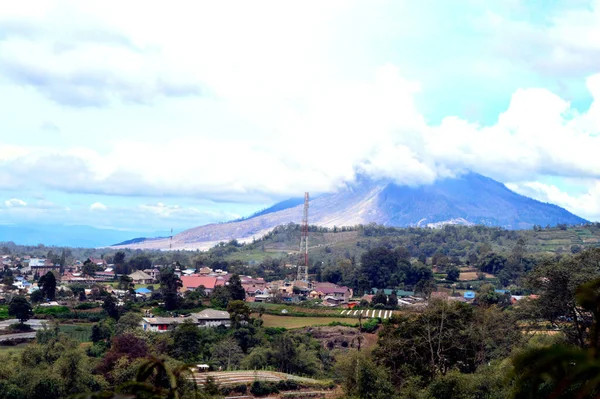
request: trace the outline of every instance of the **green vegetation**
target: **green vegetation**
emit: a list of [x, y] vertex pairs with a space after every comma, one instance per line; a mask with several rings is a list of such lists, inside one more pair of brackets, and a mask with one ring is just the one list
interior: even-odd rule
[[[357, 325], [358, 321], [355, 319], [337, 317], [301, 317], [277, 316], [269, 314], [262, 315], [263, 327], [282, 327], [288, 329], [302, 328], [302, 327], [327, 325], [334, 323]], [[350, 323], [354, 320], [356, 323]]]

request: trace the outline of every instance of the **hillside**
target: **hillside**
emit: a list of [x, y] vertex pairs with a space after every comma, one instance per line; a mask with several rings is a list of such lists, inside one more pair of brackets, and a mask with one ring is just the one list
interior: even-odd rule
[[[405, 227], [438, 227], [445, 224], [481, 225], [502, 227], [508, 229], [528, 229], [536, 225], [540, 226], [563, 224], [576, 225], [587, 221], [555, 205], [540, 202], [513, 192], [503, 184], [475, 173], [470, 173], [457, 178], [441, 180], [429, 185], [416, 187], [400, 186], [389, 180], [374, 180], [362, 175], [336, 192], [322, 195], [310, 201], [310, 222], [315, 225], [327, 227], [364, 225], [374, 223], [386, 226]], [[258, 213], [246, 219], [227, 223], [206, 225], [190, 229], [173, 236], [173, 249], [207, 249], [220, 242], [236, 239], [245, 243], [260, 238], [277, 226], [289, 223], [297, 223], [301, 220], [302, 206], [297, 199], [290, 199]], [[170, 247], [168, 238], [127, 244], [131, 248], [163, 249]]]

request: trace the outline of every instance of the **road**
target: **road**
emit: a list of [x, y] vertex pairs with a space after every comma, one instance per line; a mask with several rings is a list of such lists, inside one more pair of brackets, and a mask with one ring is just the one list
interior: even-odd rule
[[27, 333], [20, 333], [4, 335], [0, 335], [0, 342], [5, 341], [16, 339], [30, 339], [35, 338], [36, 334], [36, 332], [29, 332]]
[[[31, 319], [24, 323], [28, 325], [31, 327], [35, 330], [43, 329], [44, 325], [44, 324], [48, 325], [48, 321], [47, 320], [39, 319]], [[10, 320], [6, 320], [0, 321], [0, 330], [4, 330], [8, 328], [11, 324], [15, 324], [19, 322], [17, 319], [8, 319]]]

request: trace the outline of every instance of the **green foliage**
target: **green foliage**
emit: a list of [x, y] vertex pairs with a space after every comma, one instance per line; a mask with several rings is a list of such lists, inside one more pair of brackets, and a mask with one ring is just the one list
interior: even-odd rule
[[107, 313], [108, 316], [116, 320], [118, 320], [120, 315], [119, 316], [119, 311], [117, 307], [116, 301], [112, 295], [109, 295], [105, 297], [105, 298], [102, 305], [103, 310]]
[[41, 287], [40, 289], [47, 299], [54, 300], [56, 295], [56, 278], [53, 272], [49, 271], [43, 276], [39, 279], [38, 283]]
[[250, 391], [253, 395], [258, 396], [264, 396], [272, 394], [276, 394], [279, 393], [279, 389], [277, 387], [276, 383], [258, 381], [254, 381], [251, 386]]
[[227, 311], [230, 315], [231, 322], [233, 328], [237, 329], [243, 326], [247, 326], [250, 321], [250, 316], [251, 312], [249, 307], [246, 304], [246, 303], [240, 300], [234, 300], [229, 302], [227, 306]]
[[401, 316], [392, 323], [385, 323], [379, 335], [378, 346], [373, 353], [380, 363], [389, 367], [394, 381], [401, 381], [409, 375], [418, 375], [428, 380], [439, 374], [444, 374], [455, 368], [464, 373], [472, 373], [481, 365], [492, 360], [508, 356], [511, 346], [519, 343], [522, 338], [513, 315], [496, 307], [476, 308], [466, 304], [437, 301], [432, 303], [422, 314], [414, 316]]
[[336, 370], [339, 374], [346, 397], [352, 398], [371, 399], [382, 399], [392, 397], [394, 390], [390, 382], [387, 371], [384, 368], [374, 364], [372, 360], [362, 352], [349, 352], [348, 354], [341, 356], [337, 363]]
[[231, 294], [229, 290], [228, 290], [226, 286], [216, 286], [211, 295], [211, 303], [213, 307], [220, 309], [226, 309], [228, 304], [231, 299]]
[[230, 293], [231, 300], [238, 301], [243, 301], [245, 298], [245, 291], [242, 285], [239, 275], [233, 274], [229, 280], [229, 283], [227, 287]]
[[205, 357], [208, 353], [206, 346], [208, 340], [206, 332], [200, 329], [194, 324], [187, 320], [177, 326], [173, 332], [173, 346], [171, 350], [171, 355], [175, 358], [183, 361], [187, 363], [192, 362]]
[[25, 297], [21, 296], [15, 296], [9, 304], [8, 311], [8, 315], [17, 318], [21, 324], [33, 317], [33, 312], [32, 308], [30, 304]]
[[160, 284], [160, 291], [162, 295], [165, 305], [166, 310], [172, 310], [177, 309], [178, 305], [178, 290], [182, 287], [182, 283], [178, 276], [174, 272], [170, 267], [165, 269], [161, 270], [159, 278]]
[[450, 267], [452, 268], [448, 269], [446, 279], [449, 281], [455, 282], [459, 280], [460, 274], [460, 270], [456, 267]]

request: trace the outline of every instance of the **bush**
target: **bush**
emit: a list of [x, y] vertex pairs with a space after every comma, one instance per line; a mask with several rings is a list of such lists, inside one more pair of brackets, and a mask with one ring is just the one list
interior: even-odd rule
[[362, 331], [365, 332], [370, 333], [374, 332], [377, 328], [379, 324], [379, 320], [375, 318], [368, 319], [368, 320], [362, 324]]
[[70, 313], [70, 311], [68, 307], [64, 306], [52, 306], [48, 307], [37, 307], [33, 313], [37, 316], [41, 315], [52, 316], [60, 316], [64, 314]]
[[263, 396], [268, 395], [274, 393], [279, 393], [279, 391], [276, 385], [268, 382], [254, 381], [252, 384], [250, 391], [253, 395], [258, 396]]
[[297, 390], [299, 389], [299, 385], [296, 381], [290, 380], [281, 380], [276, 384], [276, 388], [279, 390], [284, 391], [290, 391]]
[[34, 331], [33, 328], [26, 324], [16, 323], [14, 324], [9, 325], [8, 329], [12, 331], [23, 332], [29, 332]]
[[99, 307], [99, 304], [92, 302], [83, 302], [74, 307], [78, 310], [83, 310], [94, 309]]

